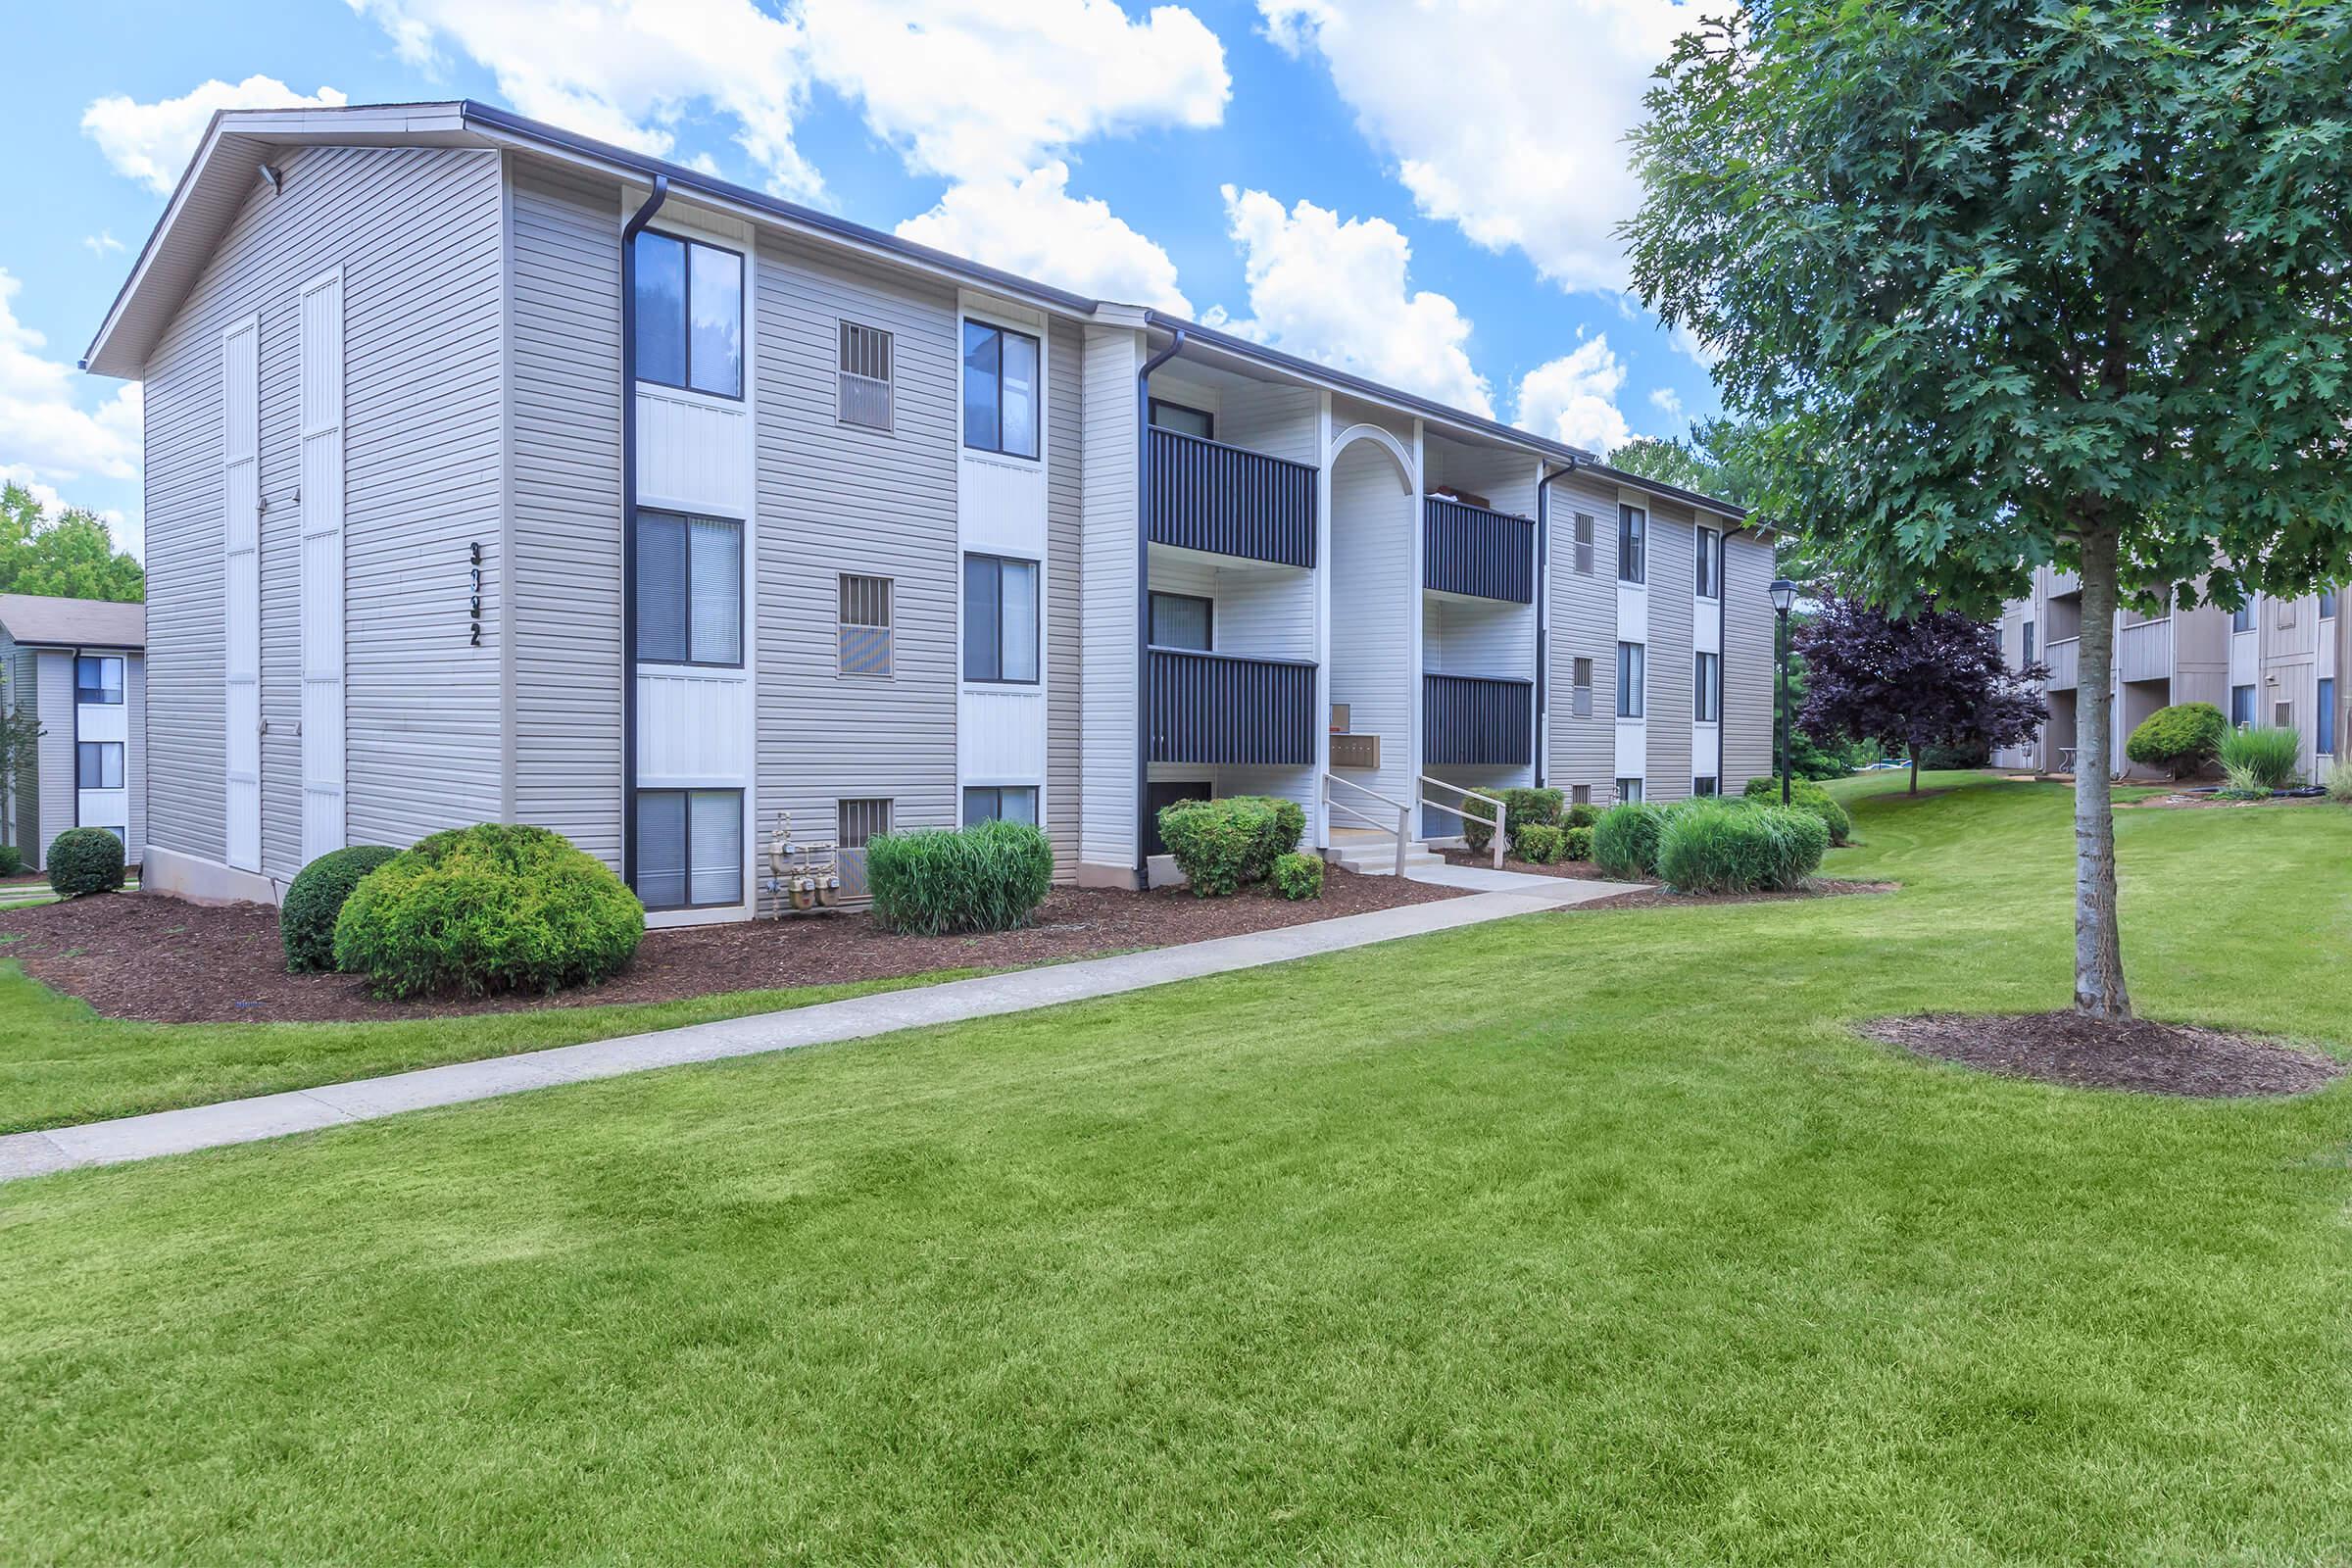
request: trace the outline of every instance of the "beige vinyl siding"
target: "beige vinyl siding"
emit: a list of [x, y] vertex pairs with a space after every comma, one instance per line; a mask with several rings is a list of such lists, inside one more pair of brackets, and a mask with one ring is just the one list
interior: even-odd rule
[[[1545, 783], [1571, 793], [1574, 785], [1590, 786], [1594, 804], [1607, 804], [1615, 770], [1616, 563], [1617, 512], [1616, 489], [1577, 474], [1550, 486], [1546, 702], [1549, 719]], [[1590, 659], [1592, 666], [1592, 705], [1590, 718], [1575, 717], [1573, 679], [1575, 660]], [[1590, 574], [1576, 571], [1576, 519], [1580, 514], [1592, 519], [1593, 564]]]
[[621, 863], [622, 699], [619, 266], [620, 195], [618, 185], [517, 160], [511, 172], [512, 528], [515, 550], [513, 668], [514, 812], [517, 819], [554, 829], [618, 871]]
[[1775, 553], [1769, 542], [1752, 533], [1728, 533], [1725, 546], [1722, 765], [1721, 788], [1725, 795], [1738, 795], [1751, 777], [1770, 775], [1774, 771], [1773, 744], [1776, 619], [1767, 591], [1776, 574]]
[[1048, 706], [1046, 827], [1054, 849], [1057, 878], [1075, 878], [1082, 813], [1082, 690], [1083, 372], [1084, 343], [1082, 331], [1074, 322], [1053, 321], [1049, 347], [1048, 430], [1047, 696]]
[[1690, 795], [1692, 775], [1692, 703], [1694, 633], [1695, 526], [1690, 510], [1657, 501], [1649, 510], [1647, 734], [1646, 741], [1647, 799], [1678, 800]]

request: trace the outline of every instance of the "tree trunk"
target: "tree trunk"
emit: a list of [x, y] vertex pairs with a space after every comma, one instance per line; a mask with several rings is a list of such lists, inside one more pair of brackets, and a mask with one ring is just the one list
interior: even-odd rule
[[1919, 788], [1919, 742], [1914, 738], [1908, 741], [1906, 749], [1909, 765], [1909, 795], [1917, 796]]
[[2110, 529], [2086, 522], [2082, 535], [2082, 619], [2078, 647], [2078, 708], [2075, 822], [2077, 856], [2076, 907], [2075, 1010], [2085, 1015], [2117, 1019], [2132, 1016], [2122, 964], [2111, 783], [2114, 627], [2119, 597], [2118, 540]]

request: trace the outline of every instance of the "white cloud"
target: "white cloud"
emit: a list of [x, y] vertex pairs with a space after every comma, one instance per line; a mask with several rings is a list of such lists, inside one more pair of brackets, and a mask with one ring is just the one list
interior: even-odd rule
[[1678, 34], [1696, 25], [1696, 10], [1659, 0], [1552, 0], [1532, 7], [1513, 0], [1257, 0], [1268, 37], [1295, 56], [1319, 54], [1366, 136], [1396, 161], [1396, 172], [1425, 216], [1455, 223], [1475, 242], [1493, 249], [1519, 248], [1546, 277], [1569, 289], [1619, 290], [1629, 273], [1613, 225], [1636, 211], [1641, 194], [1622, 137], [1642, 117], [1641, 98]]
[[1193, 308], [1178, 287], [1176, 266], [1162, 248], [1118, 219], [1103, 201], [1067, 194], [1068, 167], [1057, 160], [1015, 180], [987, 179], [954, 185], [932, 211], [897, 225], [902, 237], [1092, 296], [1152, 306], [1189, 316]]
[[1685, 419], [1686, 411], [1680, 395], [1670, 387], [1657, 387], [1649, 393], [1648, 402], [1661, 414], [1671, 420], [1679, 423]]
[[114, 169], [164, 195], [172, 190], [216, 111], [244, 108], [329, 107], [345, 104], [345, 94], [327, 85], [307, 96], [271, 77], [256, 74], [234, 85], [211, 78], [181, 97], [142, 105], [122, 94], [99, 98], [86, 107], [80, 128], [97, 143]]
[[1572, 352], [1530, 370], [1519, 382], [1515, 422], [1524, 429], [1601, 455], [1630, 438], [1630, 427], [1614, 400], [1628, 373], [1602, 335], [1581, 342]]
[[[58, 483], [93, 479], [136, 479], [141, 466], [141, 389], [136, 383], [120, 385], [93, 412], [80, 407], [74, 394], [89, 381], [74, 368], [45, 356], [46, 337], [16, 319], [15, 303], [22, 281], [0, 268], [0, 476], [27, 486], [48, 505], [56, 503]], [[116, 513], [105, 514], [119, 537], [135, 547], [136, 529]]]
[[103, 230], [96, 234], [85, 236], [82, 242], [86, 248], [102, 258], [111, 253], [120, 252], [124, 249], [123, 243], [115, 238], [110, 231]]
[[1271, 194], [1222, 186], [1232, 236], [1244, 251], [1250, 318], [1226, 322], [1222, 312], [1211, 312], [1211, 320], [1275, 347], [1382, 381], [1491, 418], [1494, 413], [1488, 381], [1474, 368], [1465, 349], [1472, 325], [1449, 298], [1430, 291], [1408, 291], [1409, 245], [1401, 232], [1382, 218], [1340, 220], [1337, 214], [1301, 200], [1287, 212]]

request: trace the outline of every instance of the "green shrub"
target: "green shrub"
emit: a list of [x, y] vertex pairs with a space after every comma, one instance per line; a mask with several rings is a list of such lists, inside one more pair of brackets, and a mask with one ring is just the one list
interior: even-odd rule
[[1573, 826], [1564, 829], [1563, 858], [1570, 861], [1589, 862], [1593, 858], [1593, 845], [1595, 830], [1593, 826]]
[[[1834, 845], [1846, 845], [1851, 838], [1851, 818], [1845, 808], [1819, 783], [1804, 779], [1792, 779], [1789, 805], [1813, 813], [1821, 819]], [[1742, 792], [1748, 801], [1778, 805], [1782, 787], [1777, 774], [1750, 778]]]
[[2338, 804], [2352, 804], [2352, 760], [2332, 762], [2327, 773], [2324, 782], [2328, 798]]
[[[1511, 853], [1520, 856], [1519, 835], [1524, 828], [1541, 825], [1557, 825], [1561, 820], [1564, 793], [1556, 788], [1512, 787], [1498, 790], [1481, 790], [1482, 795], [1500, 799], [1504, 808], [1504, 823]], [[1490, 822], [1463, 819], [1463, 839], [1472, 853], [1485, 853], [1492, 844], [1493, 828]], [[1482, 805], [1470, 807], [1466, 808], [1492, 813], [1492, 808]]]
[[2165, 768], [2176, 780], [2189, 778], [2213, 764], [2230, 731], [2227, 719], [2219, 708], [2203, 702], [2168, 706], [2149, 715], [2132, 731], [2125, 746], [2128, 760], [2146, 766]]
[[2255, 726], [2230, 732], [2223, 739], [2218, 756], [2234, 788], [2256, 787], [2267, 791], [2289, 788], [2297, 779], [2300, 754], [2300, 734], [2291, 727]]
[[1592, 859], [1609, 875], [1625, 879], [1646, 879], [1657, 875], [1657, 847], [1669, 808], [1661, 804], [1626, 803], [1607, 810], [1592, 830]]
[[1162, 809], [1157, 818], [1162, 839], [1198, 898], [1232, 895], [1254, 872], [1261, 877], [1275, 858], [1265, 851], [1281, 835], [1275, 811], [1258, 799], [1227, 798], [1208, 801], [1179, 801]]
[[1563, 825], [1569, 828], [1591, 828], [1596, 824], [1603, 811], [1602, 808], [1588, 802], [1568, 806], [1563, 818]]
[[991, 819], [958, 829], [920, 829], [882, 835], [867, 841], [867, 878], [875, 922], [888, 931], [916, 935], [1004, 930], [1025, 925], [1051, 888], [1054, 858], [1047, 835], [1034, 824]]
[[1323, 887], [1325, 863], [1319, 857], [1290, 851], [1278, 857], [1271, 867], [1271, 879], [1276, 889], [1286, 900], [1299, 901], [1319, 898]]
[[1226, 798], [1260, 806], [1270, 813], [1268, 830], [1262, 835], [1256, 850], [1244, 872], [1243, 882], [1265, 881], [1276, 858], [1297, 851], [1305, 829], [1305, 809], [1296, 802], [1281, 797], [1259, 796], [1236, 796]]
[[644, 933], [644, 913], [636, 898], [612, 870], [549, 829], [516, 824], [485, 823], [430, 835], [362, 878], [344, 903], [336, 927], [333, 958], [339, 970], [368, 976], [378, 993], [396, 998], [454, 993], [547, 992], [608, 978], [627, 964]]
[[280, 912], [281, 938], [287, 970], [294, 972], [331, 971], [334, 967], [334, 939], [338, 918], [351, 892], [366, 875], [401, 853], [385, 846], [354, 846], [322, 855], [301, 869], [289, 886]]
[[1658, 839], [1657, 871], [1673, 888], [1686, 893], [1733, 893], [1788, 890], [1798, 886], [1818, 867], [1829, 845], [1828, 828], [1816, 812], [1763, 803], [1691, 802], [1668, 814]]
[[60, 896], [68, 899], [120, 889], [123, 885], [125, 865], [122, 841], [106, 828], [80, 827], [62, 831], [48, 848], [47, 866], [49, 885]]
[[24, 867], [22, 852], [14, 845], [0, 845], [0, 877], [12, 877], [21, 873]]
[[1565, 830], [1555, 825], [1537, 823], [1514, 835], [1517, 842], [1517, 854], [1521, 859], [1538, 864], [1552, 864], [1560, 858], [1565, 848]]

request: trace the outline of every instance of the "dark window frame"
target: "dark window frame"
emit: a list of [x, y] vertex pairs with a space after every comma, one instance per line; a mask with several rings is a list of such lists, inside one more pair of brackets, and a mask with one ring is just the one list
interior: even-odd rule
[[[102, 654], [76, 654], [75, 659], [75, 705], [113, 707], [124, 705], [127, 677], [127, 657], [123, 655]], [[84, 685], [82, 677], [83, 666], [94, 664], [100, 667], [100, 681], [104, 679], [104, 668], [109, 662], [117, 666], [116, 683], [110, 688], [102, 684], [95, 687]], [[84, 695], [92, 692], [99, 694], [94, 696]]]
[[1695, 529], [1696, 541], [1694, 555], [1694, 595], [1696, 599], [1712, 603], [1720, 601], [1722, 590], [1723, 531], [1702, 525]]
[[1596, 571], [1596, 518], [1592, 515], [1579, 513], [1574, 514], [1572, 530], [1572, 569], [1576, 575], [1593, 575]]
[[1646, 719], [1646, 644], [1621, 640], [1618, 644], [1616, 709], [1616, 717], [1620, 719]]
[[1720, 797], [1720, 775], [1694, 775], [1692, 781], [1692, 797], [1700, 799]]
[[[685, 560], [681, 581], [686, 598], [682, 619], [687, 638], [689, 657], [693, 652], [693, 524], [698, 521], [731, 527], [736, 541], [735, 626], [736, 658], [730, 661], [648, 657], [635, 648], [630, 651], [632, 663], [718, 669], [742, 669], [746, 667], [747, 627], [746, 595], [747, 582], [746, 527], [742, 519], [698, 513], [685, 513], [663, 508], [639, 508], [638, 513], [637, 552], [642, 556], [648, 534], [646, 521], [675, 520], [684, 524]], [[645, 613], [645, 575], [634, 561], [631, 564], [637, 597], [636, 632], [641, 644], [649, 621]]]
[[2232, 635], [2251, 633], [2257, 628], [2255, 602], [2250, 598], [2231, 613], [2231, 631]]
[[2021, 668], [2034, 662], [2036, 622], [2029, 617], [2022, 622], [2021, 633]]
[[[1035, 784], [968, 784], [959, 786], [959, 810], [960, 826], [970, 826], [990, 820], [1009, 820], [1001, 813], [1004, 795], [1027, 795], [1031, 802], [1031, 814], [1026, 820], [1028, 824], [1042, 827], [1042, 787]], [[971, 797], [981, 794], [996, 796], [996, 814], [975, 818], [971, 812]]]
[[1693, 723], [1718, 724], [1721, 718], [1721, 656], [1713, 651], [1697, 650], [1693, 658]]
[[[2232, 727], [2249, 727], [2258, 722], [2258, 688], [2252, 684], [2242, 684], [2230, 687], [2231, 710], [2230, 716]], [[2239, 701], [2242, 693], [2245, 709], [2242, 718], [2239, 712]]]
[[[1176, 649], [1189, 652], [1215, 652], [1215, 601], [1213, 597], [1167, 590], [1150, 590], [1148, 598], [1148, 641], [1152, 647]], [[1196, 603], [1204, 607], [1207, 618], [1207, 646], [1200, 649], [1186, 648], [1182, 645], [1163, 642], [1158, 635], [1158, 602], [1164, 599]]]
[[[1043, 336], [969, 315], [962, 317], [959, 337], [958, 428], [962, 448], [1026, 463], [1044, 463], [1047, 371]], [[963, 383], [972, 373], [969, 363], [970, 350], [964, 336], [975, 328], [1003, 337], [1019, 337], [1030, 344], [1036, 353], [1035, 384], [1032, 399], [1031, 452], [1026, 454], [1005, 448], [1003, 351], [1000, 343], [997, 373], [996, 444], [984, 445], [971, 440], [968, 402]]]
[[[75, 743], [76, 790], [115, 790], [126, 788], [126, 743], [119, 741], [88, 741], [76, 739]], [[99, 774], [102, 781], [105, 775], [104, 760], [110, 750], [114, 757], [116, 781], [112, 783], [91, 783], [84, 781], [84, 754], [95, 753], [100, 760]]]
[[[749, 892], [749, 824], [743, 820], [745, 789], [739, 786], [666, 786], [636, 790], [632, 807], [631, 833], [640, 833], [639, 804], [649, 796], [677, 796], [683, 798], [681, 858], [681, 886], [688, 896], [688, 902], [676, 904], [643, 904], [648, 913], [743, 906]], [[737, 865], [737, 897], [704, 902], [692, 901], [694, 875], [692, 797], [698, 795], [727, 795], [735, 798], [738, 826], [739, 853], [743, 861]]]
[[[632, 244], [641, 243], [649, 236], [684, 245], [681, 342], [684, 359], [684, 379], [675, 382], [644, 373], [642, 348], [636, 356], [636, 379], [651, 384], [738, 403], [745, 401], [749, 349], [748, 324], [752, 279], [747, 252], [729, 246], [649, 225], [641, 230]], [[731, 394], [694, 385], [693, 322], [693, 248], [697, 246], [735, 257], [738, 268], [735, 389]], [[630, 301], [635, 329], [642, 331], [643, 312], [635, 300]]]
[[[1216, 441], [1216, 416], [1213, 411], [1204, 410], [1170, 399], [1152, 397], [1149, 399], [1148, 417], [1152, 427], [1170, 429], [1173, 434], [1211, 441]], [[1161, 425], [1158, 416], [1163, 408], [1197, 416], [1208, 422], [1208, 433], [1203, 436], [1195, 436], [1193, 432]]]
[[2315, 716], [2315, 753], [2331, 757], [2335, 757], [2338, 740], [2336, 732], [2339, 721], [2335, 692], [2336, 682], [2333, 677], [2317, 680], [2317, 710]]
[[[1646, 801], [1646, 777], [1628, 776], [1613, 778], [1613, 792], [1620, 804], [1632, 804]], [[1628, 785], [1634, 786], [1629, 791]]]
[[[1648, 516], [1646, 509], [1621, 503], [1619, 509], [1618, 551], [1618, 580], [1633, 585], [1646, 586]], [[1629, 563], [1633, 569], [1629, 575]]]
[[[958, 581], [959, 607], [968, 624], [959, 628], [959, 676], [964, 683], [998, 686], [1037, 687], [1044, 677], [1042, 640], [1045, 617], [1045, 584], [1042, 561], [995, 552], [963, 552]], [[1004, 642], [1002, 634], [1003, 575], [999, 573], [997, 603], [999, 615], [998, 675], [976, 675], [969, 670], [969, 567], [975, 562], [1027, 566], [1032, 571], [1036, 587], [1033, 602], [1034, 618], [1030, 630], [1032, 667], [1038, 672], [1026, 678], [1003, 676]]]

